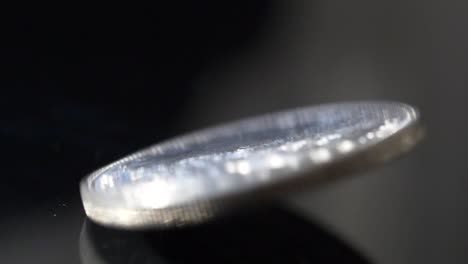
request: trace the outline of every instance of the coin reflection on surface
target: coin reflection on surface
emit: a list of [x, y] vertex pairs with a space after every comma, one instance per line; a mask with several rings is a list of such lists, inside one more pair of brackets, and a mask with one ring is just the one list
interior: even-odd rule
[[236, 214], [200, 226], [168, 231], [152, 231], [140, 232], [118, 230], [105, 228], [86, 220], [83, 225], [80, 241], [80, 253], [83, 264], [156, 263], [204, 263], [208, 264], [231, 263], [282, 263], [370, 263], [367, 259], [334, 236], [328, 233], [315, 224], [300, 217], [286, 209], [270, 207]]

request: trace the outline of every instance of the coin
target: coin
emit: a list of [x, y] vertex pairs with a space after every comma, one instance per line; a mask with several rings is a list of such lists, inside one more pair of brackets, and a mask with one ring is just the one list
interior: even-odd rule
[[394, 102], [352, 102], [321, 105], [294, 109], [241, 120], [187, 134], [149, 147], [121, 159], [87, 176], [81, 183], [81, 194], [86, 214], [94, 221], [105, 225], [129, 229], [164, 228], [200, 223], [240, 207], [257, 203], [264, 200], [280, 198], [293, 192], [319, 186], [324, 182], [382, 163], [412, 148], [423, 135], [417, 110], [406, 104]]

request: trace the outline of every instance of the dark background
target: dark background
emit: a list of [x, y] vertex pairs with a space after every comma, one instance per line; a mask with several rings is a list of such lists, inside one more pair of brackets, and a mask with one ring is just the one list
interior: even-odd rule
[[[138, 254], [156, 254], [160, 263], [177, 263], [202, 260], [210, 264], [210, 252], [200, 248], [216, 246], [222, 237], [213, 235], [227, 229], [238, 228], [225, 236], [246, 232], [244, 237], [237, 237], [228, 245], [237, 249], [221, 255], [242, 262], [242, 253], [255, 256], [255, 245], [243, 246], [243, 239], [274, 247], [266, 261], [290, 259], [290, 264], [337, 260], [360, 263], [367, 261], [382, 263], [465, 263], [468, 259], [468, 182], [465, 159], [468, 127], [466, 123], [468, 22], [467, 5], [464, 1], [368, 1], [205, 1], [165, 4], [158, 2], [151, 6], [122, 5], [98, 6], [32, 6], [3, 10], [0, 52], [0, 131], [1, 161], [0, 223], [3, 229], [0, 236], [0, 258], [2, 263], [80, 263], [79, 237], [90, 232], [98, 248], [115, 248], [104, 241], [124, 241], [117, 247], [122, 264], [127, 249], [144, 241], [151, 249]], [[224, 121], [286, 108], [335, 101], [365, 99], [396, 100], [413, 104], [421, 110], [428, 134], [425, 142], [409, 155], [384, 167], [290, 199], [283, 207], [255, 216], [252, 225], [243, 219], [175, 234], [138, 234], [111, 232], [89, 223], [82, 225], [85, 219], [78, 192], [78, 181], [92, 170], [140, 148], [183, 132]], [[174, 239], [193, 241], [194, 236], [205, 242], [194, 248], [177, 244]], [[260, 263], [266, 259], [246, 258], [250, 261]], [[281, 244], [281, 239], [295, 242]]]

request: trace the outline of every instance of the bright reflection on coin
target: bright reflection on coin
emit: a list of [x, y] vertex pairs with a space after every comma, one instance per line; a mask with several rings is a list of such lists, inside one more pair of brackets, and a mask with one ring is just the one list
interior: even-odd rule
[[414, 108], [402, 103], [378, 102], [360, 102], [323, 105], [296, 109], [243, 120], [199, 131], [158, 144], [124, 158], [89, 175], [81, 184], [82, 199], [87, 215], [93, 220], [102, 224], [126, 228], [168, 227], [200, 222], [227, 211], [241, 204], [248, 204], [263, 198], [281, 195], [285, 192], [297, 189], [305, 185], [312, 186], [329, 179], [362, 169], [396, 156], [414, 145], [421, 136], [417, 113]]

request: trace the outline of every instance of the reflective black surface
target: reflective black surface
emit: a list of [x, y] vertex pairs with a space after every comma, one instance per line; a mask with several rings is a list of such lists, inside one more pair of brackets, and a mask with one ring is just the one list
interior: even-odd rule
[[[319, 219], [320, 228], [346, 241], [346, 247], [357, 248], [362, 254], [379, 263], [466, 263], [468, 259], [468, 189], [466, 153], [468, 129], [467, 114], [468, 22], [466, 1], [431, 1], [409, 0], [381, 1], [362, 0], [352, 1], [291, 0], [287, 1], [203, 1], [168, 4], [162, 1], [149, 7], [115, 3], [111, 6], [52, 6], [3, 8], [0, 50], [0, 216], [0, 263], [80, 263], [79, 240], [84, 217], [78, 191], [79, 179], [94, 170], [140, 148], [187, 131], [230, 120], [283, 109], [334, 101], [361, 100], [390, 100], [406, 102], [419, 108], [428, 133], [425, 141], [411, 155], [380, 169], [329, 186], [300, 199], [300, 214], [308, 216], [302, 219]], [[162, 254], [153, 246], [156, 255]], [[299, 240], [303, 239], [294, 228]], [[342, 244], [329, 246], [342, 248]]]
[[[2, 94], [0, 98], [2, 163], [0, 202], [0, 225], [3, 230], [0, 239], [0, 263], [80, 263], [80, 232], [81, 236], [81, 255], [84, 263], [143, 263], [137, 260], [161, 260], [165, 263], [190, 262], [213, 262], [219, 257], [229, 262], [293, 258], [297, 250], [298, 258], [319, 259], [334, 252], [340, 253], [335, 257], [361, 261], [360, 257], [339, 241], [318, 228], [292, 216], [277, 213], [255, 216], [252, 223], [244, 220], [173, 233], [128, 233], [109, 230], [87, 223], [81, 230], [85, 218], [78, 191], [78, 180], [93, 170], [137, 149], [193, 128], [188, 122], [193, 107], [189, 106], [195, 92], [211, 93], [212, 89], [193, 88], [193, 82], [199, 78], [202, 71], [224, 60], [234, 57], [261, 38], [264, 25], [269, 23], [272, 4], [263, 1], [219, 3], [208, 3], [191, 5], [182, 10], [178, 5], [147, 8], [114, 6], [114, 12], [104, 7], [64, 9], [58, 12], [44, 8], [32, 13], [22, 10], [11, 11], [7, 19], [11, 25], [5, 36], [6, 47], [1, 47], [2, 63], [7, 69], [0, 79]], [[276, 239], [286, 235], [274, 230], [274, 223], [290, 225], [292, 244]], [[97, 258], [85, 257], [97, 247]], [[274, 251], [268, 252], [266, 245], [275, 246]], [[260, 242], [258, 255], [253, 246]], [[326, 244], [317, 251], [317, 242]]]
[[17, 215], [8, 221], [2, 221], [4, 232], [0, 240], [2, 263], [81, 263], [85, 264], [108, 263], [283, 263], [332, 263], [336, 261], [350, 263], [369, 263], [368, 258], [361, 252], [356, 251], [353, 247], [328, 231], [322, 225], [298, 215], [290, 210], [276, 206], [264, 206], [230, 215], [210, 223], [193, 227], [163, 231], [148, 231], [144, 232], [126, 231], [102, 227], [86, 219], [78, 201], [67, 201], [66, 206], [59, 204], [51, 204], [31, 209], [26, 213]]
[[83, 225], [80, 241], [80, 254], [83, 264], [108, 263], [256, 263], [333, 263], [337, 262], [356, 263], [369, 263], [366, 259], [335, 237], [309, 221], [307, 221], [287, 210], [279, 208], [263, 208], [230, 216], [223, 219], [200, 226], [169, 231], [139, 232], [122, 231], [104, 228], [87, 220]]

